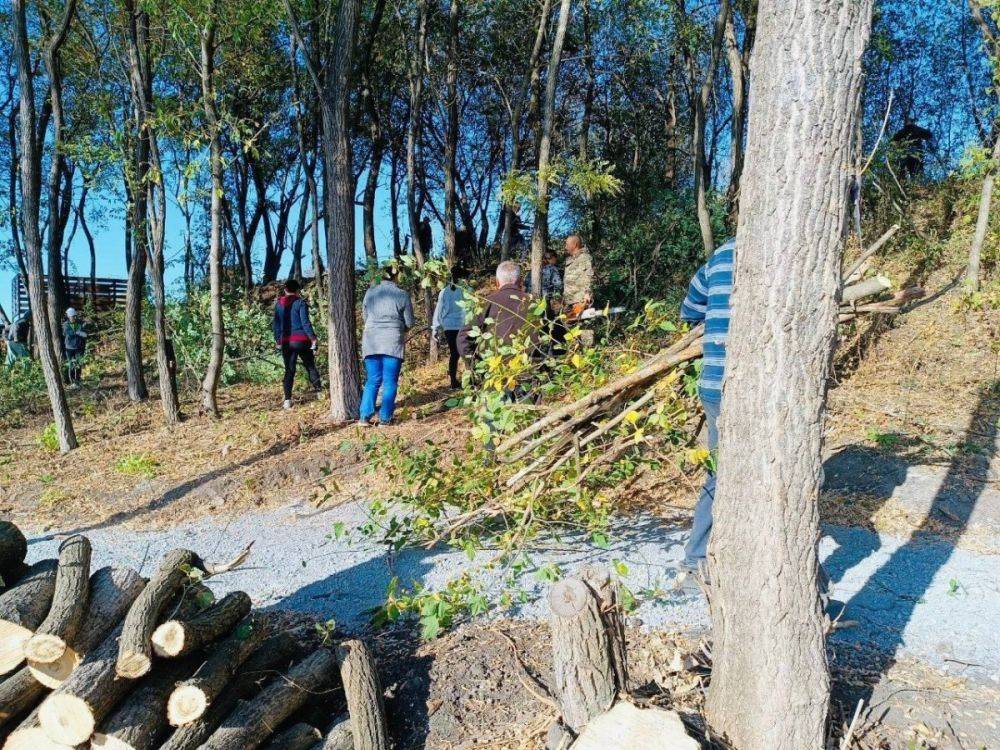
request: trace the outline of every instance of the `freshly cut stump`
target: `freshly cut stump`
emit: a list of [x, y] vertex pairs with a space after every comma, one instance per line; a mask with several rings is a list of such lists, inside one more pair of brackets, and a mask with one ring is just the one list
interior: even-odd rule
[[0, 595], [0, 674], [4, 674], [17, 668], [24, 659], [24, 646], [45, 618], [50, 606], [54, 590], [58, 560], [48, 559], [33, 564], [14, 586]]
[[18, 527], [11, 521], [0, 521], [0, 578], [5, 586], [11, 585], [7, 578], [13, 579], [20, 570], [27, 553], [27, 542], [25, 537]]
[[350, 717], [346, 714], [336, 718], [323, 739], [323, 743], [313, 750], [354, 750], [354, 744]]
[[165, 608], [184, 583], [189, 580], [191, 570], [202, 566], [200, 558], [191, 550], [177, 549], [168, 553], [142, 592], [133, 604], [125, 618], [115, 670], [119, 677], [135, 679], [144, 675], [150, 670], [152, 653], [151, 637]]
[[597, 599], [604, 627], [608, 637], [610, 654], [615, 674], [617, 691], [624, 694], [628, 692], [628, 674], [624, 620], [618, 596], [618, 589], [608, 570], [597, 566], [587, 566], [581, 572], [581, 578], [590, 588]]
[[324, 738], [318, 729], [304, 722], [300, 722], [293, 725], [273, 738], [266, 746], [265, 750], [309, 750]]
[[255, 698], [239, 706], [222, 723], [203, 746], [203, 750], [253, 750], [266, 741], [276, 727], [302, 706], [310, 695], [329, 687], [335, 680], [337, 672], [337, 660], [329, 650], [322, 648], [315, 651], [306, 659], [293, 667], [286, 675], [276, 678]]
[[337, 647], [337, 656], [351, 722], [351, 728], [355, 750], [387, 750], [390, 746], [382, 690], [373, 658], [364, 643], [358, 640], [348, 640]]
[[13, 731], [3, 746], [3, 750], [69, 750], [66, 746], [52, 741], [38, 725]]
[[237, 591], [229, 594], [188, 621], [176, 620], [168, 620], [156, 628], [151, 637], [154, 652], [160, 657], [176, 657], [189, 654], [229, 632], [237, 622], [248, 614], [251, 608], [250, 598], [245, 592]]
[[144, 579], [133, 569], [124, 567], [102, 567], [90, 577], [88, 608], [72, 644], [57, 661], [49, 663], [39, 663], [28, 660], [28, 668], [41, 684], [51, 689], [57, 688], [79, 664], [84, 656], [100, 645], [111, 630], [118, 625], [145, 585]]
[[605, 629], [597, 599], [589, 587], [579, 579], [567, 578], [555, 584], [548, 595], [552, 614], [551, 619], [554, 683], [564, 723], [577, 734], [589, 721], [610, 708], [616, 696], [615, 675], [611, 661], [608, 635]]
[[167, 716], [171, 725], [176, 726], [188, 724], [201, 717], [223, 690], [250, 655], [261, 645], [267, 632], [266, 620], [258, 616], [244, 619], [230, 636], [215, 649], [193, 677], [176, 687], [170, 696], [167, 706]]
[[186, 659], [160, 665], [149, 676], [145, 677], [124, 701], [107, 718], [93, 737], [91, 747], [109, 750], [151, 750], [158, 747], [168, 729], [165, 710], [167, 700], [177, 681], [189, 675], [197, 665], [197, 661]]
[[54, 662], [61, 658], [74, 638], [82, 622], [88, 604], [91, 551], [91, 543], [85, 536], [73, 535], [61, 543], [52, 601], [47, 616], [24, 646], [25, 657], [30, 661], [47, 664]]

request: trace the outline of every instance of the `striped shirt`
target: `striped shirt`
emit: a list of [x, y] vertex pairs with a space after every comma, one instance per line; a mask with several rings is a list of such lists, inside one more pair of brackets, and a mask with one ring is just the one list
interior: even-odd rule
[[709, 261], [700, 268], [690, 283], [689, 289], [681, 307], [681, 319], [696, 324], [704, 321], [705, 325], [703, 363], [699, 381], [699, 395], [702, 400], [716, 404], [721, 403], [726, 353], [726, 341], [729, 329], [730, 311], [730, 297], [733, 287], [735, 239], [730, 239], [717, 249]]

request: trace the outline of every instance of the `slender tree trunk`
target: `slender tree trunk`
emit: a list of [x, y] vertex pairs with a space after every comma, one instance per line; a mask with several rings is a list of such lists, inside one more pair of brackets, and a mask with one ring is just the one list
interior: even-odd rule
[[[8, 183], [9, 226], [14, 253], [21, 276], [27, 284], [28, 273], [21, 241], [19, 204], [18, 193], [18, 180], [17, 176], [19, 164], [17, 122], [20, 107], [12, 106], [8, 115], [8, 134], [9, 160]], [[11, 87], [11, 96], [13, 96], [13, 81]]]
[[132, 241], [132, 257], [128, 272], [124, 331], [125, 339], [127, 394], [132, 402], [141, 402], [149, 397], [142, 364], [142, 308], [145, 295], [145, 276], [148, 258], [148, 203], [145, 183], [148, 170], [148, 141], [142, 136], [143, 120], [137, 109], [135, 117], [136, 142], [133, 155], [132, 176], [127, 178], [135, 181], [130, 186], [131, 203], [130, 208], [130, 233]]
[[459, 17], [459, 0], [450, 0], [446, 84], [446, 101], [447, 121], [444, 148], [444, 242], [447, 261], [450, 267], [456, 266], [456, 162], [459, 133], [458, 91]]
[[16, 62], [20, 93], [19, 112], [21, 225], [26, 260], [28, 285], [32, 322], [61, 451], [68, 452], [78, 446], [65, 393], [49, 324], [43, 279], [41, 239], [39, 235], [39, 213], [41, 174], [41, 149], [40, 134], [36, 133], [34, 90], [24, 0], [12, 0], [11, 8], [14, 58]]
[[386, 0], [376, 0], [364, 50], [362, 74], [363, 97], [368, 115], [369, 136], [371, 141], [371, 155], [363, 198], [363, 237], [367, 264], [370, 268], [378, 265], [377, 246], [375, 236], [375, 202], [386, 146], [377, 100], [377, 96], [372, 77], [372, 67], [378, 32], [384, 15]]
[[375, 236], [375, 201], [378, 187], [379, 175], [384, 157], [385, 142], [380, 132], [373, 136], [371, 157], [363, 197], [363, 236], [366, 260], [369, 267], [377, 267], [378, 261], [377, 246]]
[[707, 113], [715, 78], [715, 73], [722, 48], [726, 22], [730, 14], [730, 0], [722, 0], [716, 19], [708, 68], [704, 76], [699, 94], [695, 99], [694, 126], [694, 175], [696, 199], [696, 208], [706, 257], [710, 257], [714, 252], [715, 246], [707, 195], [710, 178], [709, 167], [706, 160], [705, 143], [705, 132]]
[[212, 0], [207, 24], [201, 33], [200, 51], [201, 59], [201, 81], [203, 104], [210, 133], [210, 160], [211, 182], [209, 263], [210, 311], [212, 333], [209, 362], [202, 384], [202, 408], [210, 414], [218, 416], [217, 390], [220, 379], [224, 355], [225, 335], [222, 305], [222, 230], [223, 171], [220, 124], [217, 111], [215, 85], [215, 65], [217, 14], [218, 0]]
[[401, 232], [398, 212], [399, 196], [399, 185], [398, 154], [394, 146], [391, 153], [390, 168], [390, 188], [391, 220], [393, 244], [393, 257], [399, 259], [402, 254]]
[[89, 254], [89, 279], [91, 302], [96, 306], [97, 301], [96, 278], [96, 247], [93, 235], [89, 228], [86, 216], [86, 200], [88, 196], [90, 187], [89, 182], [85, 177], [82, 187], [80, 198], [76, 210], [77, 214], [77, 218], [83, 231], [88, 244]]
[[[793, 750], [824, 747], [829, 691], [822, 610], [817, 591], [818, 496], [822, 477], [822, 443], [827, 384], [835, 338], [843, 244], [846, 235], [857, 100], [861, 92], [862, 56], [868, 41], [873, 0], [848, 2], [761, 0], [756, 51], [753, 57], [746, 172], [743, 177], [743, 207], [739, 219], [733, 307], [720, 427], [720, 466], [709, 555], [713, 633], [713, 672], [706, 710], [712, 728], [736, 747]], [[782, 284], [773, 284], [773, 269], [782, 268]], [[753, 606], [747, 604], [747, 591], [754, 591]]]
[[736, 227], [739, 204], [739, 186], [744, 164], [744, 144], [746, 125], [747, 73], [756, 29], [756, 2], [751, 2], [744, 18], [744, 36], [742, 48], [737, 40], [735, 28], [735, 13], [731, 11], [726, 19], [725, 34], [725, 44], [732, 91], [732, 106], [730, 172], [729, 185], [726, 194], [729, 222], [732, 228]]
[[974, 236], [969, 252], [967, 269], [965, 276], [967, 285], [974, 290], [978, 290], [980, 286], [981, 251], [988, 231], [990, 210], [995, 183], [997, 165], [1000, 160], [1000, 138], [996, 139], [991, 154], [991, 163], [988, 167], [983, 181]]
[[[522, 149], [521, 122], [530, 94], [540, 75], [540, 61], [552, 0], [543, 0], [533, 45], [526, 70], [521, 82], [516, 99], [510, 113], [511, 147], [510, 171], [520, 170]], [[516, 223], [515, 206], [505, 204], [500, 222], [503, 228], [501, 236], [501, 258], [505, 260], [509, 257], [511, 243]]]
[[[64, 182], [65, 159], [63, 142], [64, 124], [62, 67], [61, 50], [76, 11], [76, 0], [67, 0], [58, 28], [46, 47], [44, 58], [49, 81], [49, 96], [53, 128], [53, 151], [49, 166], [48, 185], [48, 200], [47, 269], [48, 275], [47, 292], [48, 318], [53, 341], [58, 342], [61, 337], [61, 317], [67, 305], [65, 283], [62, 267], [62, 245], [65, 222], [61, 208], [63, 204], [69, 197], [62, 194], [61, 186], [65, 183], [67, 190], [72, 190], [72, 181]], [[57, 345], [55, 351], [58, 360], [62, 362], [62, 347]]]
[[596, 83], [595, 63], [592, 45], [592, 28], [590, 5], [590, 0], [582, 0], [583, 49], [583, 63], [587, 82], [583, 97], [583, 109], [580, 128], [578, 136], [578, 150], [579, 158], [585, 162], [589, 157], [589, 140]]
[[541, 279], [542, 261], [548, 234], [548, 198], [549, 186], [547, 175], [550, 164], [550, 154], [559, 68], [570, 11], [571, 0], [561, 0], [559, 18], [548, 68], [542, 128], [538, 151], [537, 202], [531, 249], [531, 281], [533, 290], [541, 290]]

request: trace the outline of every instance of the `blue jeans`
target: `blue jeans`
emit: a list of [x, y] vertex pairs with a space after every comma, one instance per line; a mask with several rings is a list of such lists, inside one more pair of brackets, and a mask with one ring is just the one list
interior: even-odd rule
[[[716, 474], [708, 473], [695, 508], [692, 529], [685, 551], [684, 566], [696, 570], [699, 563], [706, 559], [708, 543], [712, 526], [712, 511], [716, 486]], [[707, 437], [707, 446], [709, 450], [716, 450], [718, 443], [718, 435], [717, 422], [720, 410], [720, 403], [702, 402], [706, 419]]]
[[364, 358], [367, 376], [362, 395], [360, 410], [360, 417], [362, 421], [366, 421], [374, 415], [376, 410], [376, 402], [380, 387], [382, 392], [381, 407], [379, 411], [379, 419], [382, 424], [391, 422], [394, 413], [399, 377], [403, 362], [400, 358], [384, 355], [371, 355]]

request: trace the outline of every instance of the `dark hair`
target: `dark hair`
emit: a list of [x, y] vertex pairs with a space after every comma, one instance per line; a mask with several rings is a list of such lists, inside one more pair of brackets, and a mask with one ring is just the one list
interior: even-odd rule
[[287, 293], [294, 294], [299, 292], [301, 288], [300, 284], [297, 280], [293, 278], [289, 278], [284, 284], [284, 288]]
[[382, 270], [382, 277], [384, 280], [395, 281], [398, 279], [400, 270], [397, 264], [393, 263], [387, 263]]
[[453, 281], [457, 281], [466, 279], [469, 277], [469, 273], [467, 269], [462, 266], [456, 266], [451, 269], [451, 277]]

